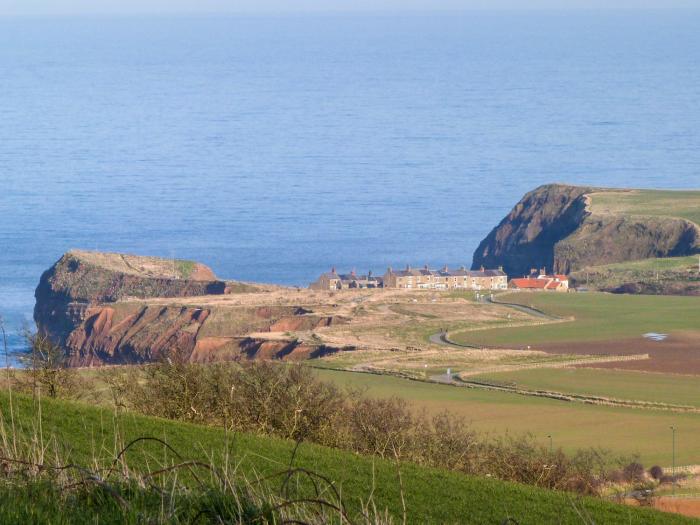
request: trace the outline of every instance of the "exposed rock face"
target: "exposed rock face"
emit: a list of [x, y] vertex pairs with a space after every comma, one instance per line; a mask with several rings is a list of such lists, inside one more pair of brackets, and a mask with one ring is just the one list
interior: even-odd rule
[[114, 302], [129, 297], [143, 298], [156, 297], [176, 297], [223, 294], [227, 284], [216, 279], [212, 271], [204, 265], [180, 261], [181, 271], [176, 267], [179, 262], [147, 257], [142, 258], [117, 254], [102, 254], [89, 252], [73, 251], [64, 255], [61, 259], [42, 275], [35, 293], [36, 302], [34, 318], [40, 332], [51, 336], [58, 344], [65, 345], [68, 337], [77, 324], [84, 320], [91, 305]]
[[66, 344], [70, 357], [69, 363], [74, 366], [90, 366], [106, 364], [143, 363], [170, 356], [176, 352], [182, 357], [188, 358], [195, 348], [197, 335], [209, 315], [209, 310], [183, 307], [150, 307], [146, 306], [126, 315], [120, 319], [114, 308], [106, 306], [87, 308], [84, 322], [80, 323], [68, 336]]
[[[337, 317], [315, 314], [310, 310], [294, 306], [207, 306], [216, 295], [254, 289], [251, 285], [217, 280], [212, 271], [200, 263], [176, 262], [153, 258], [82, 252], [70, 252], [63, 256], [53, 267], [43, 274], [36, 292], [35, 320], [40, 331], [65, 348], [71, 366], [95, 366], [109, 364], [139, 364], [170, 357], [197, 362], [262, 358], [287, 359], [303, 359], [315, 357], [335, 350], [318, 344], [304, 343], [294, 339], [267, 340], [251, 338], [248, 333], [281, 333], [312, 330], [345, 321]], [[170, 304], [162, 298], [178, 298], [199, 296], [204, 306]]]
[[532, 268], [542, 268], [559, 273], [568, 273], [589, 266], [655, 257], [681, 256], [696, 253], [700, 248], [700, 228], [690, 221], [678, 218], [616, 214], [596, 214], [590, 208], [590, 194], [608, 190], [552, 184], [540, 187], [528, 193], [481, 243], [474, 254], [473, 268], [502, 266], [510, 276], [526, 275]]

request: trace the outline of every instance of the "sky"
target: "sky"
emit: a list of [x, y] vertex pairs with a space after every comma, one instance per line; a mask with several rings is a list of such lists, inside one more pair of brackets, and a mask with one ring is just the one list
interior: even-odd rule
[[256, 13], [355, 12], [390, 11], [395, 12], [426, 11], [447, 11], [481, 9], [592, 9], [700, 8], [700, 0], [0, 0], [0, 16], [25, 15], [113, 14], [162, 13], [166, 14], [185, 13]]

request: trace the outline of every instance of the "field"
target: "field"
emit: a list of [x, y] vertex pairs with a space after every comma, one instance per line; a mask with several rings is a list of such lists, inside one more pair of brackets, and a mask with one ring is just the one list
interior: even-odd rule
[[690, 376], [615, 370], [604, 370], [588, 368], [563, 368], [561, 369], [536, 369], [487, 374], [476, 378], [501, 382], [512, 382], [521, 388], [544, 390], [629, 400], [634, 400], [700, 407], [700, 377]]
[[[453, 332], [450, 337], [457, 342], [476, 344], [492, 347], [531, 349], [555, 353], [580, 354], [649, 354], [649, 360], [601, 365], [607, 367], [676, 373], [700, 373], [700, 297], [621, 295], [595, 293], [561, 294], [514, 293], [500, 296], [500, 300], [531, 306], [563, 318], [561, 322], [496, 330]], [[651, 332], [668, 334], [668, 339], [659, 342], [642, 337]]]
[[700, 224], [700, 191], [665, 191], [643, 190], [632, 190], [628, 191], [614, 191], [591, 194], [591, 210], [595, 213], [610, 213], [630, 215], [639, 215], [665, 217], [679, 217]]
[[677, 464], [700, 464], [700, 442], [695, 438], [700, 432], [700, 414], [665, 412], [667, 411], [615, 407], [569, 402], [502, 392], [415, 381], [382, 375], [320, 370], [321, 377], [339, 384], [367, 389], [367, 395], [382, 397], [396, 396], [406, 399], [419, 410], [424, 409], [433, 415], [446, 410], [464, 417], [478, 430], [496, 435], [507, 432], [513, 434], [531, 433], [545, 444], [550, 434], [555, 444], [569, 451], [581, 448], [601, 447], [623, 455], [637, 454], [645, 465], [659, 464], [663, 466], [671, 466], [671, 439], [669, 426], [677, 427]]
[[[511, 517], [519, 523], [604, 523], [659, 524], [690, 523], [694, 521], [682, 517], [617, 505], [603, 501], [482, 478], [478, 478], [406, 464], [400, 466], [401, 484], [398, 479], [396, 465], [388, 461], [367, 458], [308, 444], [301, 444], [292, 463], [325, 475], [336, 485], [351, 516], [357, 516], [362, 503], [370, 497], [380, 510], [387, 509], [399, 522], [404, 500], [410, 523], [500, 523]], [[5, 435], [11, 440], [41, 439], [47, 453], [44, 461], [50, 465], [57, 450], [62, 461], [93, 467], [95, 463], [108, 464], [122, 445], [137, 437], [152, 436], [160, 438], [184, 457], [221, 465], [228, 455], [240, 478], [260, 477], [287, 470], [292, 460], [295, 443], [245, 434], [229, 435], [219, 429], [138, 416], [126, 413], [116, 414], [112, 411], [75, 403], [42, 401], [41, 416], [37, 416], [38, 406], [31, 399], [15, 396], [12, 413], [14, 425], [10, 425], [8, 417], [10, 413], [7, 394], [3, 393], [0, 398]], [[90, 515], [71, 516], [72, 508], [60, 508], [49, 490], [29, 494], [16, 487], [9, 491], [3, 486], [0, 497], [3, 504], [0, 516], [50, 520], [60, 523], [80, 521], [87, 523], [98, 518]], [[146, 473], [160, 466], [182, 461], [160, 444], [144, 442], [130, 450], [125, 458], [132, 473]], [[116, 521], [113, 515], [100, 512], [100, 522]], [[100, 501], [83, 501], [84, 505], [93, 509]], [[277, 478], [261, 483], [280, 483]]]
[[[694, 438], [700, 431], [700, 414], [643, 407], [643, 402], [700, 408], [700, 378], [696, 375], [700, 370], [700, 297], [682, 297], [619, 295], [597, 293], [508, 293], [497, 296], [497, 300], [531, 306], [562, 319], [547, 322], [531, 317], [528, 325], [517, 319], [511, 327], [462, 329], [448, 325], [450, 339], [462, 344], [481, 345], [482, 349], [442, 349], [435, 359], [425, 351], [412, 356], [415, 371], [420, 372], [419, 362], [426, 362], [424, 375], [408, 373], [422, 382], [383, 375], [321, 370], [322, 376], [340, 384], [367, 388], [369, 395], [402, 397], [418, 408], [434, 414], [446, 409], [461, 415], [479, 430], [496, 434], [529, 432], [545, 441], [550, 436], [567, 451], [596, 445], [623, 454], [637, 454], [645, 464], [671, 465], [669, 426], [677, 427], [677, 463], [682, 464], [700, 464], [700, 443]], [[640, 406], [608, 406], [605, 399], [573, 402], [493, 389], [459, 387], [426, 382], [438, 380], [448, 366], [454, 372], [469, 372], [464, 378], [495, 385], [511, 385], [526, 391], [545, 391], [629, 402]], [[408, 356], [384, 356], [383, 363], [376, 357], [372, 371], [386, 373], [411, 371], [406, 364]], [[577, 357], [629, 355], [648, 354], [649, 359], [567, 366]], [[322, 360], [316, 364], [354, 370], [363, 369], [351, 361]], [[648, 331], [668, 334], [667, 340], [656, 341], [643, 337]]]

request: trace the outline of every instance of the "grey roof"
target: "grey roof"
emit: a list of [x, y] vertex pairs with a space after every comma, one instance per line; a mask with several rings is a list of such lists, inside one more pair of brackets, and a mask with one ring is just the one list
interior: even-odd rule
[[393, 274], [399, 277], [404, 277], [425, 275], [425, 276], [429, 275], [443, 277], [464, 277], [479, 278], [500, 277], [504, 277], [507, 275], [501, 270], [479, 270], [477, 271], [461, 269], [457, 270], [449, 270], [445, 271], [444, 269], [437, 270], [421, 269], [410, 269], [406, 270], [392, 271]]

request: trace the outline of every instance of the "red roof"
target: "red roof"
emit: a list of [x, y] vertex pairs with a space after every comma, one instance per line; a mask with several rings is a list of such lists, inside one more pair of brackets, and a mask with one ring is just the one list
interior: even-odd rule
[[549, 281], [544, 279], [528, 278], [517, 278], [511, 280], [511, 283], [518, 288], [529, 289], [545, 289]]
[[511, 284], [517, 288], [524, 289], [538, 289], [557, 290], [561, 285], [561, 280], [566, 281], [566, 278], [562, 279], [563, 276], [549, 276], [545, 278], [517, 278], [511, 280]]

